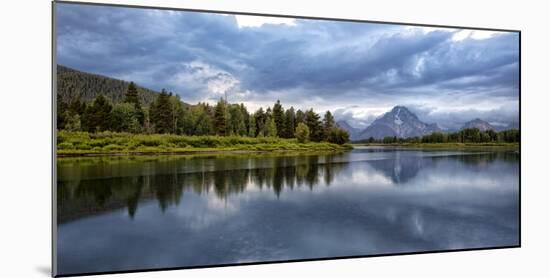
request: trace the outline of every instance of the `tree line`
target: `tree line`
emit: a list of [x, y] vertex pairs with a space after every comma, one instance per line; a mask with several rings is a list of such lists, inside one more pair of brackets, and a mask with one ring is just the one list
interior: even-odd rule
[[520, 142], [520, 134], [519, 130], [515, 129], [506, 130], [497, 132], [498, 131], [490, 130], [482, 131], [476, 128], [469, 128], [454, 132], [449, 133], [435, 132], [421, 137], [399, 138], [395, 136], [388, 136], [381, 139], [376, 139], [372, 137], [359, 142], [366, 143], [396, 144], [401, 143], [516, 143]]
[[[57, 85], [56, 87], [57, 93], [64, 101], [68, 102], [76, 96], [78, 96], [83, 100], [89, 102], [98, 96], [98, 92], [109, 98], [112, 102], [117, 103], [124, 101], [125, 96], [122, 92], [126, 92], [129, 82], [95, 74], [83, 72], [70, 68], [61, 65], [57, 65]], [[156, 92], [140, 86], [136, 86], [141, 104], [148, 107], [153, 101], [157, 94]]]
[[179, 97], [163, 89], [148, 107], [141, 106], [136, 85], [131, 81], [126, 91], [124, 101], [120, 103], [113, 104], [109, 98], [100, 94], [90, 102], [83, 101], [80, 97], [75, 97], [67, 103], [57, 94], [57, 126], [58, 130], [95, 132], [108, 131], [152, 134], [153, 133], [168, 133], [182, 135], [206, 135], [229, 136], [296, 138], [300, 142], [312, 141], [316, 142], [325, 141], [342, 145], [350, 140], [348, 132], [338, 127], [330, 111], [326, 111], [323, 118], [311, 109], [303, 111], [292, 107], [285, 109], [278, 99], [272, 107], [260, 108], [252, 113], [242, 104], [229, 103], [222, 98], [213, 107], [207, 103], [199, 103], [195, 105], [189, 105], [182, 102]]

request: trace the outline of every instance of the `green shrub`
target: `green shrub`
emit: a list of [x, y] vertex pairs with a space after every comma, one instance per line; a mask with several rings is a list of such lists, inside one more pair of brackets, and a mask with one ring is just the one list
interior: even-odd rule
[[79, 150], [88, 150], [92, 149], [92, 145], [91, 147], [88, 143], [82, 142], [77, 143], [79, 144], [75, 144], [75, 148]]
[[303, 143], [308, 141], [309, 139], [310, 133], [309, 129], [307, 125], [303, 123], [299, 123], [297, 127], [296, 126], [295, 137], [297, 138], [298, 142]]
[[259, 137], [255, 138], [251, 137], [231, 136], [224, 137], [216, 136], [188, 136], [168, 134], [139, 134], [108, 132], [93, 133], [60, 131], [58, 132], [57, 145], [60, 150], [79, 150], [95, 152], [114, 152], [119, 151], [148, 152], [165, 152], [182, 151], [182, 149], [197, 148], [222, 149], [264, 151], [289, 150], [298, 150], [302, 151], [315, 150], [338, 150], [343, 148], [337, 145], [325, 142], [307, 142], [307, 140], [295, 139], [286, 139], [274, 137]]
[[109, 144], [102, 148], [107, 151], [123, 150], [124, 148], [122, 146], [114, 144]]
[[74, 149], [75, 147], [72, 143], [68, 142], [63, 142], [57, 145], [57, 149], [61, 150], [65, 150]]

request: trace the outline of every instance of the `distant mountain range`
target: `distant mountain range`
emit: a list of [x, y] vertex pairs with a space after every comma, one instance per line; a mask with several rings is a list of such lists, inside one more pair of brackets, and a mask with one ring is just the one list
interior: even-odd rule
[[361, 131], [361, 129], [355, 128], [350, 125], [344, 120], [341, 120], [336, 122], [336, 124], [341, 128], [345, 130], [349, 133], [351, 139], [356, 138], [359, 134]]
[[[57, 65], [57, 92], [63, 101], [68, 103], [74, 98], [80, 96], [81, 100], [87, 102], [91, 101], [100, 94], [102, 94], [110, 98], [115, 103], [121, 102], [124, 100], [127, 89], [130, 82], [116, 79], [104, 76], [80, 71], [67, 67], [61, 65]], [[158, 92], [136, 85], [141, 103], [147, 106], [155, 99]]]
[[[350, 135], [351, 140], [355, 141], [367, 139], [371, 137], [377, 139], [381, 139], [388, 136], [402, 138], [421, 136], [427, 135], [436, 132], [451, 132], [451, 130], [443, 130], [435, 123], [424, 123], [413, 113], [404, 106], [395, 106], [391, 111], [387, 112], [372, 122], [369, 126], [362, 130], [352, 127], [344, 120], [337, 121], [337, 125], [341, 128], [347, 131]], [[496, 127], [487, 122], [477, 118], [463, 124], [461, 129], [472, 128], [477, 128], [482, 131], [491, 130], [499, 131], [509, 129], [518, 129], [518, 123], [512, 123], [507, 126], [500, 126]]]
[[496, 131], [497, 129], [493, 126], [487, 122], [482, 120], [478, 118], [475, 119], [467, 122], [462, 126], [461, 130], [463, 129], [472, 128], [476, 128], [480, 130], [481, 131], [493, 130]]

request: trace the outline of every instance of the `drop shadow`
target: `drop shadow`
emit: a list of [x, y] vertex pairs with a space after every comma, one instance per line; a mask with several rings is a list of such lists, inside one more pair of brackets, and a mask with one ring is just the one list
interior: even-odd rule
[[51, 268], [50, 266], [46, 266], [42, 265], [43, 266], [36, 266], [35, 268], [36, 272], [37, 272], [45, 276], [50, 277], [51, 277]]

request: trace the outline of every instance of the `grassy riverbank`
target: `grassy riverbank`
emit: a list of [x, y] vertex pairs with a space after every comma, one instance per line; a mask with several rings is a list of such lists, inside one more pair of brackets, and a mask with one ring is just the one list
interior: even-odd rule
[[111, 155], [138, 154], [185, 154], [208, 153], [243, 152], [302, 151], [343, 151], [351, 149], [351, 145], [341, 145], [325, 142], [314, 142], [300, 143], [295, 139], [287, 139], [268, 137], [255, 138], [234, 136], [223, 137], [219, 136], [188, 136], [165, 134], [139, 134], [106, 132], [96, 133], [59, 131], [57, 138], [57, 156]]
[[353, 146], [363, 146], [384, 147], [407, 148], [415, 148], [438, 149], [477, 149], [481, 150], [486, 149], [492, 149], [519, 150], [519, 143], [397, 143], [391, 144], [369, 143], [361, 143], [359, 144], [350, 144]]

